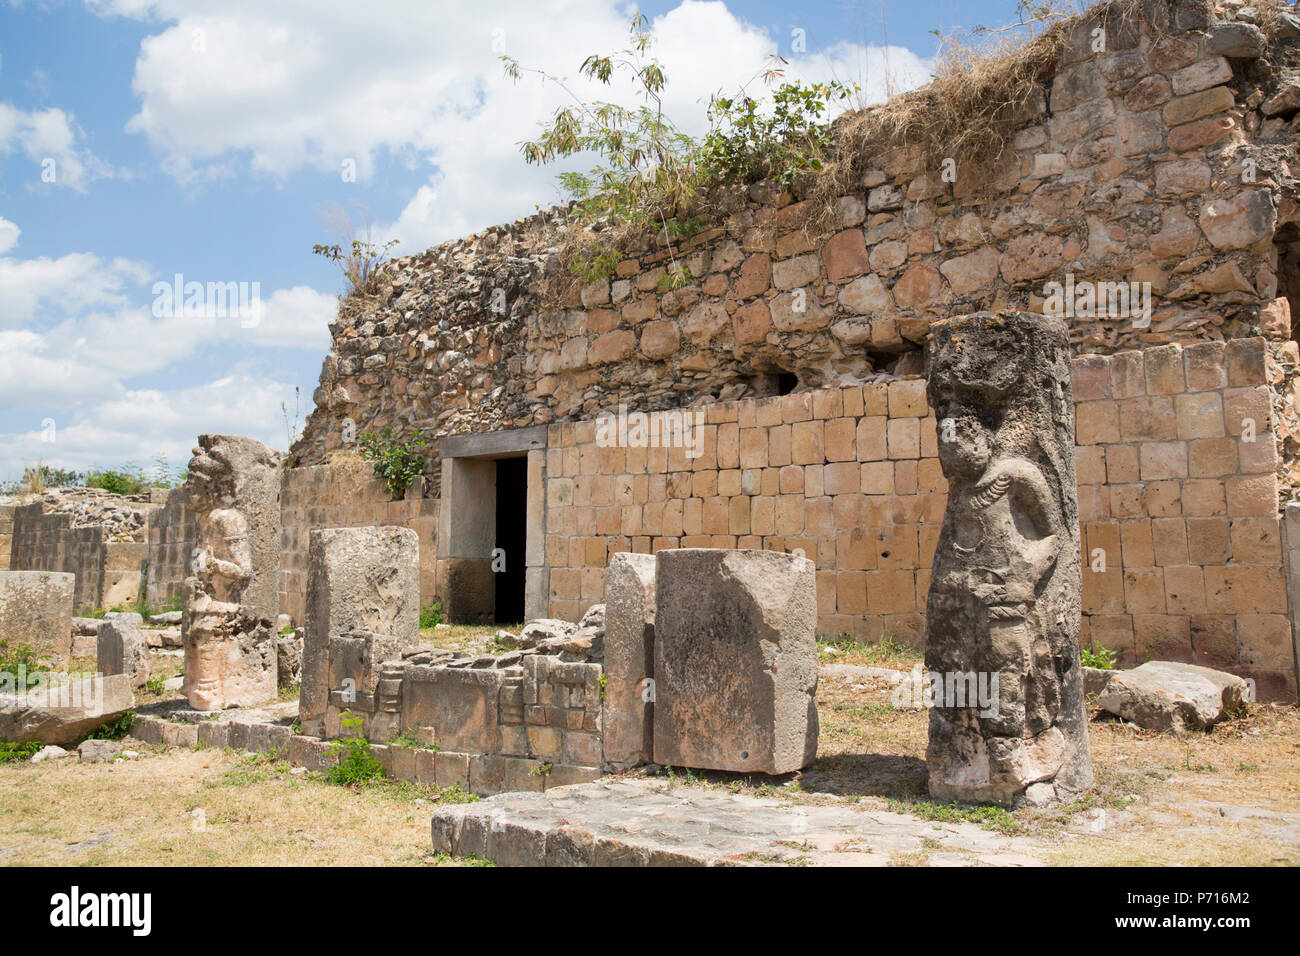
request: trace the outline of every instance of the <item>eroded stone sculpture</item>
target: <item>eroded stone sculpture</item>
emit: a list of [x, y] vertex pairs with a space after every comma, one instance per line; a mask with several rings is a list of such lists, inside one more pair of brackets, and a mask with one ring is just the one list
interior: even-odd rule
[[1063, 322], [1030, 313], [986, 312], [934, 323], [931, 328], [927, 391], [936, 415], [940, 464], [949, 484], [948, 503], [937, 547], [927, 607], [926, 663], [933, 693], [927, 756], [931, 794], [939, 799], [1014, 805], [1064, 799], [1092, 785], [1078, 642], [1081, 588], [1069, 341]]
[[189, 506], [197, 516], [198, 529], [191, 576], [186, 583], [182, 628], [185, 664], [183, 689], [192, 707], [202, 710], [254, 705], [274, 698], [277, 691], [277, 658], [275, 626], [278, 611], [281, 454], [259, 442], [242, 436], [202, 435], [188, 467]]

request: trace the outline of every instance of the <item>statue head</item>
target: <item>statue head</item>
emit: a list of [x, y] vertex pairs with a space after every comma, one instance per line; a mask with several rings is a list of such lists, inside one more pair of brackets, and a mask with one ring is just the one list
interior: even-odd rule
[[943, 472], [950, 480], [973, 481], [982, 474], [994, 455], [1033, 455], [1046, 437], [1035, 433], [1036, 428], [1063, 427], [1069, 431], [1068, 419], [1046, 397], [1062, 391], [1049, 382], [1026, 382], [1026, 378], [1046, 370], [1051, 377], [1069, 376], [1069, 345], [1064, 326], [1057, 320], [1021, 313], [1014, 322], [1000, 313], [986, 312], [963, 317], [961, 321], [943, 320], [931, 325], [927, 372], [929, 401], [935, 410], [938, 429], [938, 455]]
[[259, 442], [243, 436], [223, 435], [200, 435], [188, 467], [187, 485], [191, 509], [200, 513], [235, 506], [242, 485], [252, 480], [261, 480], [267, 477], [266, 470], [277, 471], [280, 465], [280, 454]]
[[235, 474], [225, 436], [213, 435], [200, 435], [188, 466], [186, 483], [189, 493], [190, 507], [197, 512], [205, 512], [233, 505], [236, 493]]

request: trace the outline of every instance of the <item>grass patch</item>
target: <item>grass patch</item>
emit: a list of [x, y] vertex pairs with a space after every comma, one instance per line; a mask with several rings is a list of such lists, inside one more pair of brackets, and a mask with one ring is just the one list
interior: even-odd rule
[[941, 804], [928, 801], [909, 802], [890, 799], [887, 807], [893, 812], [910, 814], [931, 822], [965, 822], [978, 824], [984, 829], [1012, 836], [1021, 831], [1021, 827], [1011, 813], [1002, 807], [990, 806], [965, 806], [958, 804]]

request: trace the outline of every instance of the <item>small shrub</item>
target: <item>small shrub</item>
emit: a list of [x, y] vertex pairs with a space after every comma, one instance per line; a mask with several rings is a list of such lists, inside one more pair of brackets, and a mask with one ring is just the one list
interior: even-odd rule
[[1117, 651], [1104, 647], [1099, 647], [1094, 644], [1088, 648], [1081, 648], [1081, 662], [1083, 666], [1106, 670], [1114, 669], [1117, 662]]
[[21, 643], [11, 648], [9, 640], [0, 640], [0, 673], [13, 674], [16, 683], [21, 667], [25, 676], [22, 690], [30, 687], [39, 680], [37, 673], [50, 669], [50, 662], [37, 654], [34, 648], [29, 644]]
[[326, 780], [332, 784], [348, 786], [372, 781], [384, 775], [383, 765], [371, 752], [368, 740], [359, 734], [365, 719], [345, 710], [340, 720], [345, 731], [356, 731], [355, 735], [346, 737], [331, 743], [329, 752], [338, 758], [337, 763], [326, 772]]
[[86, 739], [109, 740], [120, 740], [128, 735], [133, 724], [136, 715], [134, 711], [128, 711], [116, 719], [109, 721], [87, 734]]
[[88, 474], [85, 481], [86, 487], [97, 488], [119, 495], [131, 495], [138, 494], [146, 490], [147, 485], [136, 475], [124, 470], [105, 469], [100, 471], [95, 471]]
[[443, 622], [444, 618], [440, 601], [435, 603], [421, 606], [419, 620], [419, 627], [422, 629], [435, 627]]
[[395, 499], [400, 499], [414, 479], [424, 474], [426, 463], [425, 456], [419, 450], [428, 444], [425, 440], [414, 435], [398, 436], [390, 425], [377, 433], [367, 431], [358, 438], [363, 459], [374, 462], [373, 476], [383, 481]]
[[149, 678], [146, 682], [145, 687], [148, 692], [156, 696], [161, 696], [166, 692], [164, 679], [160, 676], [155, 676]]
[[612, 276], [622, 257], [617, 249], [610, 249], [600, 246], [593, 246], [576, 252], [569, 267], [570, 271], [584, 283], [593, 283]]
[[391, 248], [399, 243], [395, 238], [379, 245], [368, 239], [353, 238], [347, 246], [320, 244], [313, 245], [312, 252], [336, 264], [349, 283], [349, 291], [364, 290], [369, 287], [379, 268], [386, 259]]
[[0, 741], [0, 764], [22, 762], [28, 760], [44, 746], [40, 743], [35, 741], [24, 743], [15, 743], [7, 741]]
[[396, 745], [412, 749], [418, 749], [439, 752], [440, 748], [435, 744], [427, 742], [418, 737], [412, 730], [409, 729], [402, 732], [393, 742]]

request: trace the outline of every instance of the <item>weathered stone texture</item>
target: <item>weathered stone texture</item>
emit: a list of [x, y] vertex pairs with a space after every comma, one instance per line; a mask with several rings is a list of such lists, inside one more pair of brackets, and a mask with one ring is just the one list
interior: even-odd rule
[[1098, 706], [1146, 729], [1179, 732], [1205, 729], [1224, 719], [1248, 699], [1248, 685], [1242, 678], [1209, 668], [1169, 661], [1150, 661], [1134, 669], [1115, 672], [1097, 698]]
[[653, 705], [650, 681], [654, 675], [654, 630], [656, 591], [656, 560], [653, 555], [616, 553], [610, 559], [605, 580], [605, 640], [604, 663], [606, 679], [604, 741], [605, 761], [617, 769], [653, 760]]
[[281, 460], [278, 453], [259, 442], [242, 436], [201, 435], [188, 469], [188, 503], [197, 520], [197, 536], [191, 576], [187, 581], [182, 622], [182, 635], [185, 657], [184, 691], [192, 707], [203, 710], [255, 705], [274, 698], [277, 689], [276, 622], [278, 616]]
[[151, 662], [147, 640], [141, 616], [135, 613], [121, 613], [109, 612], [97, 630], [97, 654], [99, 671], [106, 675], [127, 675], [132, 689], [138, 689], [148, 681], [151, 671]]
[[308, 733], [321, 734], [328, 701], [331, 641], [359, 630], [382, 635], [396, 650], [417, 644], [419, 623], [418, 540], [412, 530], [395, 526], [313, 530], [310, 539], [299, 718]]
[[928, 759], [930, 792], [936, 799], [1002, 803], [1043, 802], [1070, 797], [1092, 783], [1078, 642], [1081, 590], [1073, 435], [1070, 350], [1064, 323], [1029, 313], [980, 313], [934, 324], [928, 372], [930, 400], [939, 422], [938, 459], [950, 484], [927, 603], [926, 668], [948, 683], [949, 675], [973, 675], [998, 689], [989, 701], [942, 698], [930, 712]]
[[129, 675], [120, 674], [73, 680], [56, 686], [43, 685], [25, 692], [0, 694], [0, 739], [20, 743], [36, 741], [48, 744], [69, 744], [105, 723], [118, 718], [135, 704]]
[[816, 594], [814, 565], [804, 557], [774, 552], [713, 549], [682, 549], [658, 554], [656, 593], [654, 669], [654, 760], [660, 764], [741, 772], [786, 773], [808, 765], [816, 756], [818, 724], [814, 695], [816, 687]]
[[74, 585], [74, 576], [68, 573], [41, 571], [2, 571], [0, 575], [0, 640], [8, 641], [12, 650], [20, 644], [28, 644], [42, 652], [52, 652], [65, 667], [70, 660]]

